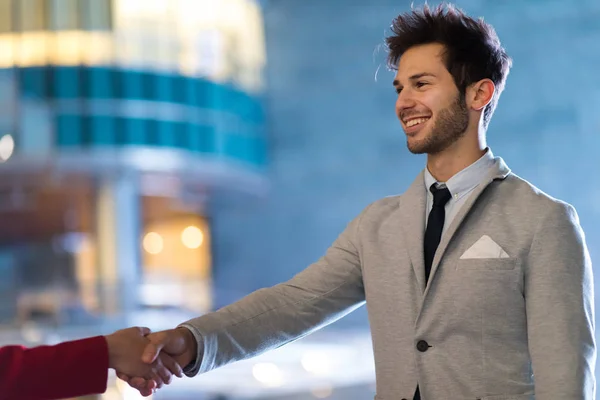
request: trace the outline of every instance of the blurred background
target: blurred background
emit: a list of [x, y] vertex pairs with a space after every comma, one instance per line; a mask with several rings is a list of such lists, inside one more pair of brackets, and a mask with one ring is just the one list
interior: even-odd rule
[[[404, 191], [424, 165], [425, 158], [408, 153], [403, 133], [394, 115], [393, 73], [386, 69], [383, 42], [392, 19], [412, 6], [407, 0], [0, 0], [0, 344], [38, 345], [110, 332], [130, 325], [145, 325], [155, 330], [171, 328], [189, 318], [219, 308], [256, 289], [285, 281], [318, 258], [354, 216], [373, 200]], [[543, 190], [574, 205], [579, 213], [593, 261], [600, 257], [600, 187], [593, 181], [600, 170], [597, 155], [600, 144], [600, 47], [600, 1], [581, 0], [576, 3], [554, 0], [459, 0], [454, 4], [494, 25], [515, 64], [488, 133], [490, 147], [517, 173]], [[362, 308], [332, 326], [286, 347], [196, 378], [180, 380], [154, 395], [154, 399], [240, 400], [245, 399], [369, 399], [374, 395], [374, 371], [366, 312]], [[93, 400], [138, 399], [138, 395], [111, 377], [109, 392]]]

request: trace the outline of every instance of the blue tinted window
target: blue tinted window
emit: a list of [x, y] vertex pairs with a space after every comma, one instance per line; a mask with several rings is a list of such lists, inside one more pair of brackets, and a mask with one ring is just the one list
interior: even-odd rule
[[128, 145], [144, 145], [146, 142], [147, 127], [148, 121], [142, 119], [130, 118], [126, 118], [123, 122], [123, 128], [124, 130], [123, 135], [124, 137], [123, 142]]
[[162, 146], [168, 147], [172, 147], [175, 145], [174, 128], [174, 123], [170, 121], [157, 121], [157, 145]]
[[156, 93], [156, 100], [162, 102], [174, 102], [174, 89], [175, 80], [172, 76], [160, 74], [154, 77], [154, 82]]
[[118, 97], [129, 99], [140, 99], [144, 98], [144, 94], [143, 85], [144, 82], [142, 73], [136, 71], [126, 70], [118, 71], [117, 78], [118, 76], [116, 89]]
[[187, 127], [188, 123], [172, 123], [173, 135], [173, 145], [178, 148], [189, 149], [190, 144], [189, 141], [188, 131]]
[[114, 72], [111, 68], [101, 67], [89, 67], [84, 69], [84, 75], [85, 79], [83, 80], [86, 91], [85, 95], [90, 98], [99, 98], [103, 99], [116, 97], [115, 88]]
[[52, 68], [53, 84], [52, 84], [54, 96], [58, 98], [77, 98], [81, 96], [79, 90], [81, 87], [80, 71], [78, 67], [69, 67], [57, 66]]
[[56, 142], [57, 146], [80, 146], [82, 143], [82, 118], [78, 115], [66, 115], [58, 115], [56, 121]]
[[116, 140], [115, 123], [115, 119], [110, 116], [92, 116], [88, 118], [89, 140], [89, 144], [95, 146], [110, 145], [115, 144]]
[[28, 68], [22, 68], [18, 70], [21, 90], [24, 96], [43, 98], [48, 95], [47, 68], [45, 67], [30, 67]]
[[215, 140], [215, 129], [213, 126], [201, 125], [194, 125], [190, 124], [187, 128], [188, 144], [189, 142], [188, 148], [193, 151], [207, 153], [213, 153], [216, 151]]

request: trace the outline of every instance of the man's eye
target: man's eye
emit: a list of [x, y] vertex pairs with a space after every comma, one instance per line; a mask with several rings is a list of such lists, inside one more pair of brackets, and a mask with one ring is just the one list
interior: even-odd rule
[[429, 84], [426, 82], [422, 82], [420, 81], [416, 83], [416, 87], [419, 88], [423, 87], [424, 86]]
[[397, 87], [395, 90], [398, 95], [401, 93], [402, 89], [401, 87]]

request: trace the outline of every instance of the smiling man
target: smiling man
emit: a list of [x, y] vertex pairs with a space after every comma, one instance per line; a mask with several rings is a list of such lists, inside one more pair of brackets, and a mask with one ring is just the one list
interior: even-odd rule
[[[433, 400], [518, 400], [595, 399], [594, 291], [591, 263], [577, 215], [572, 206], [548, 196], [511, 172], [502, 159], [494, 156], [486, 143], [486, 131], [506, 81], [511, 62], [492, 27], [481, 20], [472, 19], [451, 5], [432, 9], [426, 7], [396, 17], [388, 42], [390, 66], [398, 71], [393, 82], [398, 95], [395, 110], [404, 130], [410, 152], [427, 154], [427, 165], [405, 193], [374, 202], [352, 221], [322, 258], [286, 283], [256, 292], [223, 309], [186, 322], [177, 329], [150, 335], [145, 362], [151, 362], [161, 350], [181, 360], [189, 377], [282, 346], [344, 316], [367, 301], [375, 358], [378, 400], [420, 399]], [[145, 380], [125, 377], [135, 387], [143, 390]]]
[[[407, 78], [402, 78], [399, 73], [394, 83], [398, 97], [396, 110], [408, 139], [408, 149], [415, 154], [427, 153], [432, 155], [442, 152], [468, 132], [469, 114], [464, 95], [457, 90], [453, 78], [445, 68], [443, 61], [445, 49], [443, 45], [437, 44], [429, 44], [413, 48], [404, 53], [402, 71], [417, 71], [423, 69], [424, 64], [437, 73], [429, 72], [416, 73]], [[404, 88], [402, 81], [407, 81], [407, 92], [414, 87], [419, 95], [399, 97]], [[495, 92], [492, 84], [486, 88], [483, 94], [489, 96]], [[432, 124], [428, 124], [433, 115], [433, 109], [438, 113]]]

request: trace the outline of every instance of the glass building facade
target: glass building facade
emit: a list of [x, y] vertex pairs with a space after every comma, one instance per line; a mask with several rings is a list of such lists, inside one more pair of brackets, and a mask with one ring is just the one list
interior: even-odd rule
[[252, 0], [0, 0], [0, 187], [0, 216], [5, 222], [0, 229], [0, 268], [3, 277], [0, 289], [0, 322], [29, 345], [44, 341], [46, 329], [96, 324], [130, 324], [131, 310], [177, 309], [196, 314], [211, 309], [211, 203], [220, 196], [261, 196], [266, 190], [265, 170], [267, 159], [262, 97], [265, 56], [261, 8]]

